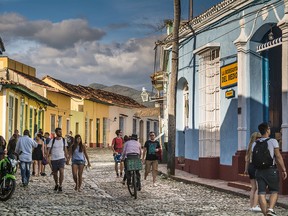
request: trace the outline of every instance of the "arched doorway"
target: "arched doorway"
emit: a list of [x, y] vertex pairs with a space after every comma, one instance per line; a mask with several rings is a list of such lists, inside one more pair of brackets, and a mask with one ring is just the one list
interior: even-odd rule
[[177, 127], [176, 136], [176, 149], [175, 153], [177, 157], [183, 157], [186, 155], [185, 152], [187, 145], [191, 144], [191, 140], [187, 140], [186, 137], [186, 132], [188, 131], [189, 127], [189, 87], [188, 82], [185, 77], [181, 77], [178, 82], [177, 87], [177, 103], [176, 107], [177, 117], [177, 122], [176, 129]]
[[[265, 104], [263, 112], [264, 116], [263, 117], [264, 121], [270, 122], [271, 132], [271, 137], [275, 137], [275, 133], [279, 133], [281, 129], [282, 119], [282, 45], [269, 48], [261, 52], [263, 67], [263, 88], [264, 92], [263, 99]], [[282, 33], [280, 29], [275, 25], [271, 24], [270, 28], [263, 37], [260, 43], [266, 43], [275, 39], [281, 37]]]
[[[281, 43], [276, 42], [282, 35], [282, 31], [278, 28], [276, 23], [265, 23], [256, 31], [251, 39], [250, 48], [251, 57], [250, 60], [251, 69], [250, 76], [251, 80], [250, 87], [250, 91], [252, 99], [251, 102], [251, 129], [257, 129], [258, 124], [262, 121], [269, 122], [271, 129], [271, 137], [275, 138], [275, 133], [280, 133], [282, 121], [282, 47]], [[253, 53], [254, 47], [258, 53]]]

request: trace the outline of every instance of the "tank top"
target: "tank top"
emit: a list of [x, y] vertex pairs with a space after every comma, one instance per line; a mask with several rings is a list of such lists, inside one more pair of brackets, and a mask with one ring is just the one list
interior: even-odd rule
[[116, 137], [113, 139], [114, 146], [114, 150], [119, 153], [122, 153], [123, 145], [123, 140], [120, 136], [120, 138]]
[[79, 152], [79, 146], [77, 146], [73, 153], [72, 160], [76, 160], [85, 161], [84, 152], [85, 151]]

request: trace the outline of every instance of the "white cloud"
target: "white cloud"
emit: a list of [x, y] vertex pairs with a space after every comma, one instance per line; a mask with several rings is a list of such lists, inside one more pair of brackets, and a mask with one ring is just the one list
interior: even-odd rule
[[10, 37], [14, 40], [17, 38], [33, 40], [58, 49], [63, 49], [71, 47], [75, 43], [79, 41], [91, 41], [100, 40], [106, 33], [100, 29], [94, 28], [89, 27], [87, 20], [81, 19], [70, 19], [64, 20], [58, 23], [53, 23], [49, 21], [45, 20], [35, 21], [28, 21], [23, 17], [17, 14], [13, 13], [8, 13], [0, 15], [0, 31], [3, 36]]
[[[131, 39], [123, 43], [118, 43], [102, 44], [98, 39], [106, 35], [101, 30], [90, 28], [85, 20], [65, 20], [59, 23], [52, 23], [49, 21], [43, 21], [31, 22], [20, 16], [15, 14], [8, 14], [7, 16], [0, 16], [0, 32], [6, 31], [6, 54], [11, 58], [29, 65], [36, 68], [38, 78], [48, 75], [69, 83], [87, 85], [95, 82], [110, 86], [117, 84], [124, 85], [139, 89], [144, 85], [147, 89], [151, 88], [150, 74], [153, 73], [154, 59], [154, 42], [160, 37], [137, 39]], [[32, 30], [29, 32], [20, 29], [25, 25]], [[13, 49], [16, 43], [18, 48]], [[6, 17], [6, 21], [1, 20]]]

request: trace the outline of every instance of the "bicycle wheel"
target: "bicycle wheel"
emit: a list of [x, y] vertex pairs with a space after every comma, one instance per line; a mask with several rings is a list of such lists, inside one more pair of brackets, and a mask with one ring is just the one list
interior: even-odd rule
[[133, 196], [134, 196], [135, 193], [134, 190], [135, 192], [134, 187], [134, 173], [136, 172], [132, 171], [131, 172], [131, 182], [132, 183], [128, 184], [128, 178], [127, 180], [127, 184], [128, 190], [132, 197]]
[[134, 196], [136, 200], [137, 198], [137, 189], [138, 191], [137, 182], [136, 172], [134, 171], [133, 170], [132, 183], [134, 186]]

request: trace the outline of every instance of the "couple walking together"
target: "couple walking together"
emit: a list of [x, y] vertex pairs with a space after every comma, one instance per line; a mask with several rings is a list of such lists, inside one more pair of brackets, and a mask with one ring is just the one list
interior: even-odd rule
[[[261, 211], [265, 215], [271, 216], [276, 215], [274, 208], [278, 198], [280, 173], [284, 181], [287, 177], [287, 174], [284, 162], [279, 149], [279, 144], [276, 139], [270, 138], [269, 137], [271, 133], [269, 124], [264, 122], [258, 126], [259, 133], [257, 132], [253, 133], [250, 141], [246, 155], [245, 174], [249, 174], [250, 179], [252, 188], [250, 194], [250, 206], [252, 211]], [[266, 189], [270, 191], [269, 204], [267, 204], [266, 197]], [[261, 209], [257, 208], [258, 200]]]
[[[89, 166], [90, 166], [90, 162], [87, 154], [86, 147], [82, 142], [80, 134], [75, 136], [75, 141], [69, 149], [69, 155], [67, 148], [68, 144], [62, 136], [62, 128], [56, 128], [55, 131], [56, 137], [50, 140], [49, 144], [47, 146], [47, 156], [48, 160], [51, 164], [52, 171], [55, 184], [54, 190], [57, 191], [62, 192], [62, 186], [64, 179], [64, 170], [65, 162], [68, 166], [71, 158], [72, 158], [72, 171], [73, 179], [75, 183], [75, 188], [73, 189], [80, 191], [82, 183], [82, 175], [86, 160], [87, 160]], [[22, 137], [20, 137], [16, 145], [16, 149], [15, 150], [19, 155], [22, 183], [23, 186], [28, 186], [30, 177], [30, 170], [32, 159], [32, 152], [33, 148], [37, 148], [38, 144], [30, 137], [29, 130], [25, 130]]]

